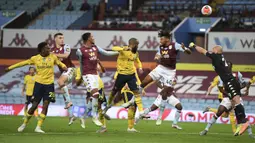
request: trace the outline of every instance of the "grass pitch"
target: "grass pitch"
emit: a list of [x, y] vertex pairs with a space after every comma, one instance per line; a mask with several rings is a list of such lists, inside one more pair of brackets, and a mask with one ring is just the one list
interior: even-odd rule
[[182, 123], [178, 124], [184, 129], [182, 130], [178, 130], [171, 128], [171, 122], [167, 121], [164, 121], [161, 126], [156, 126], [154, 121], [147, 121], [149, 120], [140, 121], [138, 125], [135, 128], [141, 132], [139, 133], [127, 133], [127, 120], [111, 120], [107, 122], [108, 132], [100, 134], [96, 132], [99, 128], [92, 123], [90, 119], [86, 120], [86, 129], [81, 128], [78, 119], [72, 126], [68, 126], [68, 117], [47, 117], [42, 128], [47, 134], [43, 134], [35, 133], [34, 130], [36, 126], [37, 120], [33, 118], [23, 133], [18, 133], [17, 128], [21, 125], [22, 121], [22, 116], [0, 116], [0, 143], [171, 143], [232, 143], [236, 142], [241, 143], [254, 143], [255, 139], [250, 139], [246, 132], [244, 135], [236, 137], [233, 136], [230, 125], [215, 124], [210, 131], [206, 136], [199, 136], [199, 132], [203, 130], [206, 124], [198, 123]]

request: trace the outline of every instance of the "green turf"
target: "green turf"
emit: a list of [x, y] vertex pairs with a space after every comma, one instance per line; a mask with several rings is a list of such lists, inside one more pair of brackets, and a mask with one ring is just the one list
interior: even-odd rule
[[0, 116], [0, 143], [169, 143], [229, 143], [250, 143], [255, 142], [255, 140], [248, 137], [247, 132], [242, 136], [234, 137], [231, 132], [231, 125], [225, 125], [217, 124], [213, 126], [210, 132], [207, 136], [199, 136], [198, 134], [205, 126], [205, 124], [195, 123], [180, 123], [184, 130], [178, 130], [171, 128], [169, 121], [163, 122], [161, 126], [156, 126], [154, 121], [141, 121], [136, 127], [137, 130], [142, 131], [139, 133], [126, 133], [127, 125], [127, 120], [112, 120], [107, 122], [108, 128], [108, 132], [101, 134], [96, 133], [97, 127], [91, 123], [91, 119], [86, 121], [86, 129], [82, 129], [77, 121], [71, 126], [67, 126], [68, 118], [54, 117], [47, 117], [44, 123], [43, 129], [47, 134], [42, 134], [34, 133], [34, 129], [36, 125], [36, 119], [33, 118], [23, 133], [18, 133], [17, 130], [18, 126], [22, 123], [22, 117], [6, 116]]

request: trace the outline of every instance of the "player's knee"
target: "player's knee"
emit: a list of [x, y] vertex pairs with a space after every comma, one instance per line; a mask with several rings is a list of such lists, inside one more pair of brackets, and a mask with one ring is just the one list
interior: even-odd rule
[[64, 86], [65, 84], [66, 83], [62, 80], [60, 78], [57, 82], [59, 86]]
[[99, 98], [99, 92], [97, 91], [93, 92], [91, 93], [93, 94], [91, 94], [93, 98]]
[[178, 110], [182, 110], [183, 108], [181, 103], [179, 103], [174, 107]]

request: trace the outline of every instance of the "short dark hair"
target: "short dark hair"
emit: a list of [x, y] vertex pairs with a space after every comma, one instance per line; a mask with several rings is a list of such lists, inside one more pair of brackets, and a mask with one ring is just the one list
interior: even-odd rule
[[43, 48], [47, 45], [47, 42], [42, 42], [38, 44], [37, 49], [39, 53], [41, 52]]
[[161, 30], [158, 32], [158, 36], [161, 37], [165, 37], [170, 39], [171, 35], [169, 31], [167, 30]]
[[84, 33], [82, 36], [82, 40], [85, 42], [88, 40], [91, 35], [91, 33], [87, 32], [88, 33]]
[[55, 35], [54, 33], [54, 38], [56, 38], [58, 36], [63, 36], [63, 33], [56, 33]]
[[133, 44], [138, 41], [136, 38], [130, 38], [128, 42], [130, 43], [128, 44]]

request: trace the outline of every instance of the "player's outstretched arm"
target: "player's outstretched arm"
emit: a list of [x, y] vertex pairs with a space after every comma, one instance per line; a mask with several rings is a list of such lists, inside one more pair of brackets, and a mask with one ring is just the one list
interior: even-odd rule
[[200, 53], [206, 55], [207, 52], [208, 51], [203, 48], [194, 44], [192, 41], [189, 45], [190, 48], [194, 48]]
[[97, 47], [99, 51], [100, 54], [107, 56], [114, 56], [120, 54], [118, 52], [114, 51], [107, 51], [102, 48], [98, 47]]
[[67, 71], [67, 68], [65, 64], [60, 61], [57, 57], [58, 56], [54, 56], [54, 63], [60, 67], [65, 71]]
[[181, 47], [184, 51], [184, 53], [189, 54], [191, 54], [192, 53], [190, 49], [186, 47], [185, 46], [183, 42], [181, 45]]
[[16, 68], [22, 67], [22, 66], [34, 64], [32, 60], [30, 59], [23, 61], [10, 66], [5, 69], [5, 73], [6, 72], [10, 71]]

